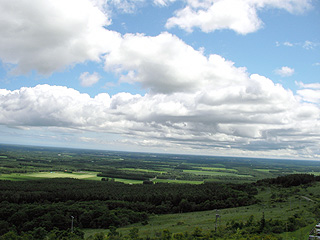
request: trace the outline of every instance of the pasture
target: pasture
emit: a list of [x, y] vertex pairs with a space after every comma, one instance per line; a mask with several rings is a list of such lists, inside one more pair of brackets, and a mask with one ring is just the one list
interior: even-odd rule
[[77, 179], [94, 180], [101, 180], [101, 177], [97, 177], [96, 174], [98, 173], [94, 172], [71, 172], [73, 173], [67, 172], [35, 172], [33, 173], [18, 173], [4, 174], [0, 174], [0, 180], [22, 181], [30, 180], [34, 180], [44, 178], [73, 178]]

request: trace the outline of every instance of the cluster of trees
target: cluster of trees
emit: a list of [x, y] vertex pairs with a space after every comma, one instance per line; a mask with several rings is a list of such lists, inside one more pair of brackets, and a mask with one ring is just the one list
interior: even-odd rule
[[37, 228], [32, 231], [26, 232], [25, 232], [19, 235], [14, 231], [10, 231], [0, 236], [0, 240], [53, 240], [80, 240], [84, 239], [84, 232], [78, 229], [76, 229], [72, 232], [69, 230], [62, 230], [56, 229], [56, 228], [48, 232], [44, 228], [40, 227]]
[[0, 235], [12, 230], [20, 234], [32, 231], [40, 226], [47, 231], [51, 231], [56, 228], [60, 230], [65, 230], [70, 227], [72, 215], [74, 219], [74, 225], [83, 228], [107, 228], [111, 226], [118, 227], [133, 223], [140, 222], [147, 225], [148, 214], [154, 213], [158, 214], [197, 211], [250, 205], [256, 202], [255, 196], [257, 189], [252, 185], [244, 185], [209, 183], [199, 185], [183, 184], [163, 184], [129, 185], [117, 182], [101, 181], [88, 181], [73, 179], [42, 179], [44, 180], [19, 182], [9, 181], [0, 181]]
[[[142, 185], [138, 184], [130, 185], [117, 182], [107, 181], [88, 181], [73, 179], [46, 179], [42, 180], [18, 182], [10, 181], [0, 181], [0, 201], [7, 201], [11, 203], [30, 203], [47, 201], [52, 202], [81, 201], [108, 201], [126, 205], [133, 210], [144, 211], [152, 213], [166, 213], [185, 212], [214, 209], [249, 205], [256, 202], [254, 195], [257, 194], [257, 188], [250, 184], [238, 184], [206, 183], [198, 185], [186, 184], [176, 184], [162, 183]], [[162, 206], [167, 206], [164, 212], [156, 210], [158, 206]], [[188, 206], [181, 207], [181, 202]]]
[[227, 224], [226, 230], [233, 233], [240, 231], [243, 235], [248, 234], [262, 234], [273, 233], [277, 234], [285, 232], [291, 232], [299, 229], [306, 226], [314, 221], [309, 222], [304, 218], [302, 217], [303, 213], [296, 213], [286, 219], [282, 220], [265, 219], [264, 212], [260, 220], [255, 221], [252, 214], [247, 221], [238, 221], [240, 222], [233, 221]]
[[[203, 232], [202, 228], [196, 227], [193, 231], [189, 232], [179, 233], [171, 233], [170, 230], [166, 229], [154, 233], [154, 236], [150, 236], [144, 237], [140, 236], [138, 228], [132, 228], [127, 235], [123, 236], [118, 232], [116, 228], [110, 228], [109, 234], [97, 233], [85, 239], [87, 240], [118, 240], [122, 239], [133, 240], [199, 240], [201, 239], [206, 240], [213, 239], [220, 240], [224, 239], [235, 240], [258, 240], [262, 239], [269, 240], [279, 240], [283, 239], [273, 234], [259, 233], [258, 234], [252, 233], [244, 233], [243, 230], [238, 229], [232, 232], [231, 232], [226, 229], [220, 229], [220, 231], [216, 231], [212, 230], [208, 232]], [[73, 233], [69, 231], [55, 229], [49, 232], [45, 231], [42, 227], [30, 232], [19, 235], [12, 231], [0, 236], [0, 240], [70, 240], [83, 240], [84, 236], [83, 232], [76, 229]]]
[[291, 175], [280, 176], [275, 178], [271, 178], [259, 180], [257, 182], [258, 185], [279, 185], [283, 187], [287, 187], [298, 186], [304, 184], [308, 184], [313, 182], [320, 181], [320, 176], [316, 176], [312, 174], [289, 174]]
[[111, 226], [119, 227], [138, 222], [146, 222], [149, 216], [144, 212], [139, 212], [123, 208], [119, 208], [111, 210], [109, 209], [107, 204], [100, 201], [87, 201], [81, 202], [69, 201], [65, 202], [51, 203], [47, 202], [35, 204], [28, 203], [22, 204], [3, 202], [0, 205], [0, 235], [12, 230], [20, 234], [23, 232], [29, 232], [40, 227], [44, 228], [46, 231], [50, 231], [56, 228], [60, 230], [66, 230], [71, 228], [72, 217], [75, 226], [82, 228], [108, 228]]
[[109, 169], [111, 170], [106, 170], [96, 175], [100, 177], [117, 178], [127, 179], [138, 180], [149, 180], [150, 178], [154, 178], [155, 176], [154, 174], [146, 173], [135, 171], [124, 171], [116, 169]]

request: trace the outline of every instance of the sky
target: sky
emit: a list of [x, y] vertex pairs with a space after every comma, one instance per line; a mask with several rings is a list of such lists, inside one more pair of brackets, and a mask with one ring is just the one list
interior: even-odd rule
[[31, 0], [0, 0], [0, 143], [111, 150], [249, 157], [304, 159], [320, 160], [320, 0]]

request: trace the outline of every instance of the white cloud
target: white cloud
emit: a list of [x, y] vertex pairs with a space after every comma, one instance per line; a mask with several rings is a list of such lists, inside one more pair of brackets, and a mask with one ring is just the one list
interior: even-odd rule
[[303, 89], [301, 90], [297, 90], [298, 95], [305, 101], [313, 103], [320, 103], [320, 91], [318, 88], [317, 90], [313, 89]]
[[[165, 32], [153, 37], [137, 34], [127, 34], [123, 36], [103, 28], [111, 23], [107, 13], [112, 6], [126, 12], [132, 11], [136, 6], [136, 2], [115, 0], [107, 2], [100, 0], [49, 0], [45, 1], [5, 0], [0, 2], [0, 10], [5, 10], [0, 17], [0, 57], [4, 63], [16, 64], [16, 72], [24, 73], [34, 69], [43, 74], [49, 74], [64, 67], [88, 60], [97, 61], [103, 60], [107, 71], [115, 72], [122, 81], [139, 84], [149, 92], [143, 96], [121, 93], [111, 96], [105, 93], [92, 98], [73, 89], [59, 86], [41, 85], [31, 88], [21, 88], [14, 91], [0, 89], [0, 125], [11, 127], [43, 130], [52, 129], [71, 129], [75, 132], [93, 132], [119, 135], [119, 142], [125, 144], [133, 143], [139, 146], [165, 147], [170, 150], [181, 149], [188, 151], [211, 149], [222, 154], [254, 154], [267, 153], [296, 156], [306, 149], [315, 155], [319, 153], [319, 145], [317, 140], [320, 136], [318, 98], [317, 88], [307, 85], [296, 95], [265, 77], [257, 74], [250, 75], [245, 68], [236, 67], [233, 63], [216, 54], [205, 56], [203, 49], [196, 50], [172, 34]], [[209, 32], [216, 29], [229, 28], [243, 34], [257, 30], [263, 24], [257, 15], [257, 11], [266, 7], [273, 7], [285, 9], [290, 12], [302, 11], [308, 7], [309, 1], [275, 1], [231, 0], [209, 1], [188, 0], [185, 10], [177, 11], [177, 21], [190, 14], [190, 22], [186, 22], [185, 29], [191, 30], [197, 26]], [[100, 80], [98, 73], [81, 73], [80, 79], [83, 86], [90, 86]], [[291, 74], [295, 71], [288, 67], [280, 68], [282, 74]], [[174, 1], [156, 0], [152, 3], [164, 6]], [[237, 11], [230, 9], [228, 3], [233, 3], [239, 7]], [[94, 140], [89, 136], [82, 136], [83, 141]], [[12, 3], [16, 4], [17, 8], [10, 8]], [[310, 87], [312, 91], [312, 98], [309, 93]]]
[[104, 7], [108, 9], [110, 11], [115, 10], [113, 9], [119, 10], [125, 13], [131, 13], [135, 12], [137, 7], [145, 2], [145, 0], [105, 0]]
[[306, 40], [303, 44], [303, 46], [302, 44], [303, 48], [308, 50], [313, 49], [319, 45], [319, 43], [317, 43]]
[[302, 82], [298, 82], [296, 83], [300, 88], [304, 88], [299, 90], [298, 89], [297, 93], [302, 100], [306, 102], [317, 103], [319, 104], [320, 102], [320, 83], [313, 83], [305, 84]]
[[172, 34], [167, 33], [163, 33], [155, 37], [148, 37], [150, 36], [128, 34], [124, 36], [122, 41], [118, 48], [105, 56], [106, 70], [113, 71], [119, 74], [121, 80], [128, 82], [136, 82], [141, 83], [143, 87], [150, 89], [153, 93], [160, 93], [187, 92], [200, 90], [205, 86], [209, 88], [217, 87], [218, 88], [227, 85], [231, 82], [237, 83], [243, 81], [247, 74], [244, 68], [238, 68], [234, 67], [232, 62], [226, 60], [218, 55], [211, 55], [207, 57], [203, 55], [202, 51], [197, 51]]
[[67, 66], [88, 60], [95, 61], [100, 61], [100, 55], [111, 49], [113, 44], [117, 44], [118, 33], [107, 31], [104, 27], [110, 23], [108, 17], [97, 7], [88, 0], [48, 0], [44, 1], [40, 0], [29, 1], [25, 0], [4, 0], [0, 2], [0, 59], [5, 63], [13, 64], [17, 67], [13, 71], [18, 74], [23, 74], [33, 70], [46, 75], [58, 70], [61, 70]]
[[296, 86], [297, 85], [301, 88], [307, 88], [316, 89], [320, 89], [320, 83], [313, 83], [305, 84], [302, 82], [296, 82]]
[[175, 26], [178, 26], [183, 29], [190, 32], [196, 27], [200, 28], [203, 32], [210, 32], [222, 29], [230, 29], [240, 34], [247, 34], [256, 31], [264, 25], [257, 15], [258, 10], [261, 10], [265, 8], [276, 8], [283, 9], [291, 13], [301, 13], [311, 8], [311, 0], [285, 0], [281, 1], [271, 0], [222, 0], [218, 1], [210, 0], [187, 0], [187, 5], [182, 9], [176, 11], [175, 16], [167, 20], [166, 27], [171, 28]]
[[148, 145], [154, 147], [166, 146], [170, 152], [179, 149], [194, 152], [198, 149], [211, 149], [220, 153], [247, 154], [267, 154], [268, 149], [275, 153], [300, 155], [302, 150], [307, 148], [312, 150], [314, 154], [318, 154], [319, 147], [314, 139], [320, 137], [320, 133], [318, 121], [320, 111], [316, 105], [298, 101], [298, 97], [294, 96], [291, 91], [287, 91], [280, 85], [276, 85], [269, 79], [258, 74], [243, 77], [241, 81], [234, 81], [226, 75], [221, 77], [226, 84], [214, 84], [195, 89], [187, 92], [173, 92], [169, 94], [155, 93], [142, 96], [128, 93], [119, 93], [111, 97], [107, 94], [100, 94], [93, 98], [86, 94], [82, 94], [73, 89], [58, 86], [40, 85], [33, 88], [23, 88], [13, 91], [0, 89], [0, 124], [12, 127], [45, 127], [66, 128], [104, 133], [119, 134], [119, 141], [123, 144], [128, 144], [133, 142], [141, 147]]
[[89, 73], [89, 72], [85, 72], [81, 74], [79, 78], [81, 82], [81, 85], [85, 87], [91, 86], [98, 82], [99, 81], [101, 77], [100, 76], [97, 72], [95, 72], [92, 74]]
[[281, 76], [284, 77], [288, 77], [293, 75], [295, 71], [293, 70], [295, 69], [285, 66], [283, 67], [279, 68], [281, 69], [276, 69], [275, 72], [276, 74]]
[[298, 46], [303, 48], [307, 50], [310, 50], [315, 48], [320, 45], [319, 44], [318, 42], [314, 42], [307, 40], [303, 42], [300, 42], [292, 43], [288, 41], [281, 43], [277, 41], [276, 44], [277, 47], [282, 46], [282, 45], [288, 47], [294, 47]]
[[153, 0], [155, 5], [162, 6], [166, 6], [171, 3], [177, 1], [175, 0]]
[[293, 47], [295, 45], [293, 43], [289, 42], [284, 42], [283, 44], [284, 46]]

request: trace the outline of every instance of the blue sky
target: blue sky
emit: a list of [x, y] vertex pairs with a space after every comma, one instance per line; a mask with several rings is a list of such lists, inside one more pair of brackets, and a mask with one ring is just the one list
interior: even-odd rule
[[320, 2], [316, 0], [102, 0], [36, 0], [31, 2], [26, 0], [5, 0], [0, 2], [0, 44], [0, 143], [6, 143], [103, 149], [110, 150], [138, 151], [280, 158], [319, 159], [320, 75]]

